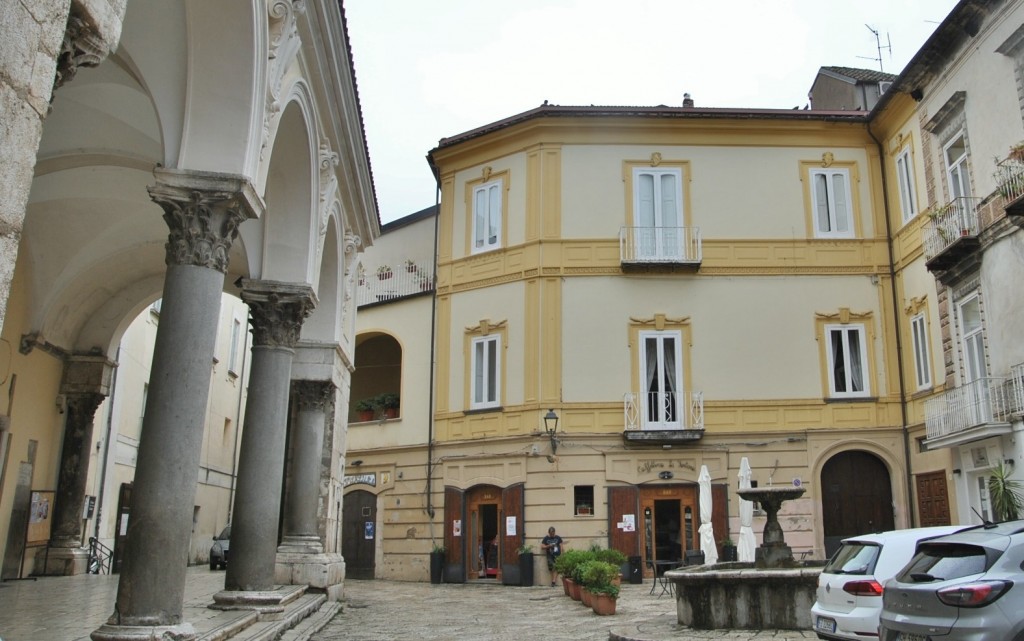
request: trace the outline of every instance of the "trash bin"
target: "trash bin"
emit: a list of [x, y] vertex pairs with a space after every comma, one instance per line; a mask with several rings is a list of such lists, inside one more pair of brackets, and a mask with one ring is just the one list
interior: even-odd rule
[[642, 558], [639, 556], [628, 556], [629, 571], [628, 578], [630, 584], [642, 584]]

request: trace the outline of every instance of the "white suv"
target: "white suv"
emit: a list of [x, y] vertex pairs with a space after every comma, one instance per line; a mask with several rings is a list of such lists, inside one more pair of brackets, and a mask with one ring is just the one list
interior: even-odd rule
[[811, 610], [811, 623], [819, 638], [830, 640], [877, 640], [882, 598], [882, 584], [901, 570], [912, 558], [920, 541], [954, 533], [969, 527], [961, 525], [910, 529], [863, 535], [843, 540], [840, 548], [823, 569], [818, 581], [817, 600]]

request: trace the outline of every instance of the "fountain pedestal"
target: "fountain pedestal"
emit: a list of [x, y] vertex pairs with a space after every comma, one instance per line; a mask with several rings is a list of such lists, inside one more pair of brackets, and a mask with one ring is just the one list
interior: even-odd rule
[[744, 499], [759, 502], [766, 513], [767, 520], [761, 545], [755, 550], [755, 563], [731, 563], [699, 566], [671, 571], [665, 574], [674, 584], [677, 597], [677, 623], [696, 629], [809, 629], [811, 607], [815, 601], [817, 582], [822, 563], [796, 563], [791, 549], [785, 542], [783, 532], [778, 520], [778, 513], [784, 501], [797, 498], [804, 494], [804, 488], [780, 487], [742, 489], [737, 493]]

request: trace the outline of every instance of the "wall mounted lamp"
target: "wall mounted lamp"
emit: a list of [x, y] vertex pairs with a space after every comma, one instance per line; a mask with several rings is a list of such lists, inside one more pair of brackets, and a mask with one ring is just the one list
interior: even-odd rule
[[553, 409], [549, 409], [547, 413], [543, 418], [545, 431], [549, 437], [551, 444], [552, 454], [555, 454], [557, 450], [558, 440], [556, 436], [559, 418]]

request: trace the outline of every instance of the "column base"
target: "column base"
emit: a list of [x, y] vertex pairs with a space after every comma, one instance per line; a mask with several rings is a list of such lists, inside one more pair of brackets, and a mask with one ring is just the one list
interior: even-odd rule
[[194, 641], [198, 638], [195, 630], [191, 623], [187, 622], [172, 626], [136, 626], [105, 624], [90, 634], [90, 638], [94, 641]]
[[36, 553], [34, 564], [33, 574], [44, 576], [71, 576], [87, 573], [89, 551], [85, 548], [75, 547], [45, 547], [39, 549]]
[[276, 620], [280, 618], [287, 605], [304, 595], [305, 586], [284, 585], [271, 591], [233, 591], [225, 590], [214, 594], [214, 602], [209, 608], [219, 610], [253, 610], [258, 612], [261, 620]]
[[279, 554], [284, 553], [302, 555], [316, 555], [323, 554], [323, 546], [318, 536], [314, 535], [286, 535], [282, 538], [282, 542], [277, 551]]
[[339, 554], [330, 553], [308, 554], [297, 554], [279, 549], [275, 564], [275, 581], [287, 585], [308, 585], [311, 589], [326, 593], [328, 601], [337, 601], [342, 597], [345, 574], [345, 559]]

